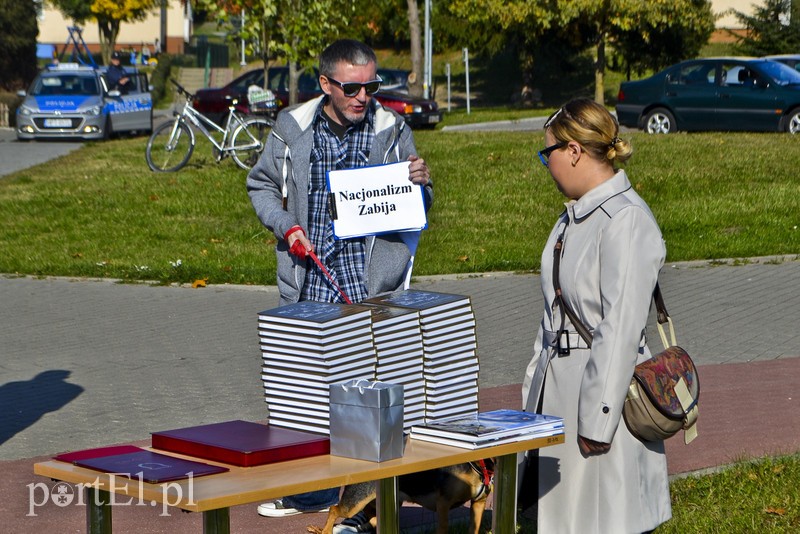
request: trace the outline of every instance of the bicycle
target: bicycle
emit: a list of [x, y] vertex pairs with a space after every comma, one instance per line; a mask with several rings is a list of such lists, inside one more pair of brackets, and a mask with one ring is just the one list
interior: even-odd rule
[[[178, 171], [186, 165], [193, 152], [196, 141], [193, 126], [212, 143], [217, 163], [229, 155], [242, 169], [249, 170], [257, 162], [274, 122], [273, 118], [263, 117], [243, 117], [236, 110], [237, 99], [232, 99], [229, 106], [229, 112], [223, 128], [194, 108], [192, 104], [193, 95], [173, 79], [169, 79], [177, 87], [177, 92], [186, 98], [186, 102], [181, 112], [176, 114], [174, 121], [165, 123], [157, 127], [149, 138], [146, 149], [146, 161], [153, 172], [171, 172]], [[216, 140], [221, 133], [221, 141]]]

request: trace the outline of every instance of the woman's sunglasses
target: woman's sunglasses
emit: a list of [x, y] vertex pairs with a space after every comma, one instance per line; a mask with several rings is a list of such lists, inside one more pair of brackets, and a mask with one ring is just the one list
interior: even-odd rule
[[354, 97], [360, 93], [362, 87], [364, 88], [366, 95], [374, 95], [380, 88], [382, 82], [381, 78], [363, 83], [355, 82], [348, 82], [342, 83], [328, 76], [325, 76], [328, 80], [341, 88], [345, 96], [350, 97]]
[[541, 162], [545, 167], [548, 167], [549, 158], [551, 153], [556, 150], [561, 148], [567, 145], [567, 142], [560, 142], [543, 149], [538, 152], [538, 155]]

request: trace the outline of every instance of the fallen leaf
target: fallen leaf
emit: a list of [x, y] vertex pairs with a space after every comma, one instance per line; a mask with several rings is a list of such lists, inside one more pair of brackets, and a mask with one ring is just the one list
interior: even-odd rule
[[464, 262], [468, 261], [469, 260], [469, 256], [465, 255], [457, 258], [457, 261]]
[[786, 510], [784, 508], [780, 508], [768, 507], [764, 510], [766, 512], [765, 513], [782, 516], [786, 514]]
[[197, 279], [192, 283], [192, 287], [195, 288], [206, 287], [207, 285], [207, 280], [209, 279]]
[[218, 244], [219, 243], [223, 243], [223, 240], [221, 239], [215, 238], [211, 238], [210, 241], [212, 243]]
[[158, 195], [154, 194], [153, 194], [148, 197], [150, 201], [156, 201], [160, 200]]

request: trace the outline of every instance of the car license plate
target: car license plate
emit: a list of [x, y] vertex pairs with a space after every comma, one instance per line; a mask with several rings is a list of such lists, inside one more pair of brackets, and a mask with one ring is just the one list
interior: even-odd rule
[[428, 122], [431, 123], [438, 123], [440, 119], [438, 115], [433, 115], [428, 117]]
[[72, 123], [71, 119], [44, 119], [44, 126], [50, 128], [64, 128], [71, 127]]

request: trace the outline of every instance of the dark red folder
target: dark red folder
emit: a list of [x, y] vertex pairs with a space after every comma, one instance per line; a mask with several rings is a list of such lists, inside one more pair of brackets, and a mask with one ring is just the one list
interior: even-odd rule
[[229, 471], [226, 467], [211, 465], [200, 462], [178, 458], [143, 449], [137, 452], [74, 460], [75, 465], [110, 473], [128, 476], [133, 479], [141, 479], [145, 482], [156, 484], [193, 477], [197, 477]]
[[330, 450], [329, 436], [240, 420], [230, 421], [167, 431], [152, 433], [152, 446], [155, 448], [243, 467], [248, 467], [324, 454], [328, 454]]

